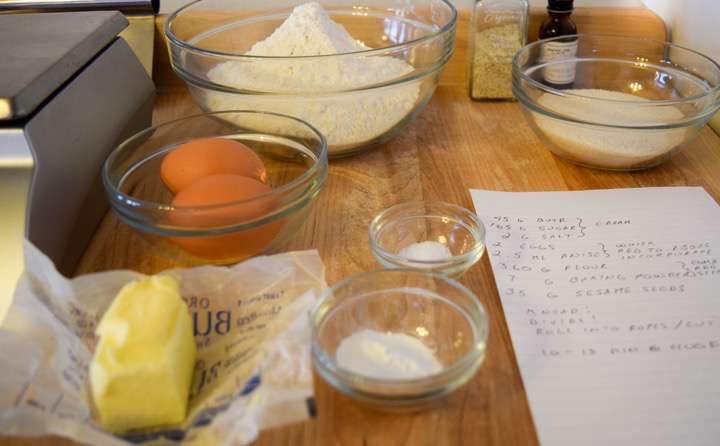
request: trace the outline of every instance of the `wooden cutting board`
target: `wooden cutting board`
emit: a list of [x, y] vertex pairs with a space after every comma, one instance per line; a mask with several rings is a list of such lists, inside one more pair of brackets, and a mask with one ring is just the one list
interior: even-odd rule
[[[367, 226], [373, 216], [389, 206], [408, 200], [444, 200], [473, 209], [468, 188], [510, 191], [551, 191], [656, 186], [702, 186], [720, 202], [720, 138], [707, 127], [690, 146], [660, 167], [636, 173], [616, 173], [587, 169], [566, 163], [550, 154], [526, 123], [516, 102], [472, 102], [466, 89], [468, 14], [464, 12], [458, 25], [456, 51], [442, 76], [441, 83], [426, 109], [397, 138], [372, 151], [330, 163], [328, 180], [312, 214], [287, 249], [318, 248], [327, 268], [327, 279], [330, 284], [352, 273], [378, 268], [368, 248]], [[478, 296], [487, 309], [491, 322], [487, 359], [476, 376], [443, 404], [430, 411], [402, 415], [377, 413], [358, 407], [316, 377], [317, 419], [261, 433], [256, 445], [269, 446], [331, 445], [336, 446], [424, 446], [477, 445], [494, 446], [537, 445], [537, 438], [489, 263], [486, 257], [461, 279]], [[109, 214], [101, 225], [77, 272], [81, 273], [129, 267], [149, 274], [174, 265], [150, 251], [138, 235]], [[665, 28], [660, 19], [644, 8], [592, 9], [578, 8], [574, 15], [581, 31], [637, 35], [665, 40]], [[157, 123], [199, 111], [168, 66], [166, 48], [157, 48], [154, 74], [159, 91], [154, 119]], [[25, 439], [0, 437], [3, 445], [67, 445], [73, 443], [52, 437]], [[534, 11], [530, 29], [536, 30], [543, 11]], [[162, 16], [157, 24], [160, 33], [163, 21]]]

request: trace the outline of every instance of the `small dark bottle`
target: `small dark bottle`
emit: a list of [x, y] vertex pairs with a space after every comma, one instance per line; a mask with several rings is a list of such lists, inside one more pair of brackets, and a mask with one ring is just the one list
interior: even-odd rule
[[573, 9], [573, 0], [548, 0], [548, 17], [541, 25], [539, 31], [539, 39], [545, 39], [556, 38], [564, 36], [570, 36], [566, 38], [561, 38], [542, 44], [540, 59], [543, 63], [554, 62], [544, 68], [543, 75], [545, 82], [552, 87], [560, 89], [571, 88], [575, 80], [575, 62], [558, 62], [563, 59], [571, 59], [575, 57], [577, 50], [577, 27], [571, 17]]

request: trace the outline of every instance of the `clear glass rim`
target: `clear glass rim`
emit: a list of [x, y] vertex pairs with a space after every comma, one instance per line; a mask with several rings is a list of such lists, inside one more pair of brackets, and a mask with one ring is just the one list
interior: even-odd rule
[[245, 90], [239, 89], [216, 83], [198, 77], [188, 72], [181, 67], [174, 63], [171, 63], [174, 72], [186, 83], [194, 87], [221, 93], [270, 97], [306, 97], [311, 96], [315, 98], [326, 96], [330, 98], [336, 97], [338, 93], [357, 93], [389, 87], [399, 86], [412, 83], [426, 77], [440, 72], [448, 61], [451, 54], [448, 54], [425, 70], [413, 70], [410, 76], [396, 78], [389, 81], [366, 85], [360, 87], [335, 90], [329, 88], [321, 92], [306, 91], [298, 92], [288, 92]]
[[191, 52], [208, 56], [230, 58], [242, 60], [314, 60], [326, 58], [336, 58], [351, 55], [373, 56], [380, 55], [389, 51], [396, 51], [410, 48], [424, 42], [446, 34], [455, 28], [458, 14], [457, 10], [449, 0], [431, 0], [443, 4], [450, 12], [450, 19], [437, 30], [426, 35], [406, 42], [390, 45], [380, 48], [372, 48], [365, 50], [333, 54], [310, 56], [251, 56], [240, 53], [217, 51], [200, 48], [176, 36], [172, 29], [174, 23], [186, 10], [209, 0], [196, 0], [183, 6], [172, 13], [165, 22], [164, 29], [165, 34], [170, 42]]
[[[536, 104], [536, 102], [527, 98], [527, 95], [520, 91], [516, 85], [513, 85], [513, 91], [516, 97], [523, 108], [528, 109], [532, 112], [540, 114], [549, 118], [568, 123], [590, 126], [596, 128], [623, 130], [664, 130], [680, 128], [687, 128], [697, 124], [705, 124], [720, 108], [720, 103], [712, 107], [708, 107], [703, 112], [679, 121], [667, 124], [627, 125], [609, 124], [605, 123], [582, 120], [550, 111]], [[626, 103], [634, 103], [631, 101], [626, 101]], [[588, 98], [585, 95], [580, 97]], [[661, 104], [655, 104], [656, 106]]]
[[[275, 196], [281, 196], [285, 193], [307, 182], [327, 168], [327, 154], [328, 150], [327, 143], [323, 135], [312, 125], [300, 119], [287, 115], [277, 113], [246, 110], [229, 110], [196, 114], [160, 123], [142, 130], [125, 139], [115, 148], [104, 162], [102, 170], [102, 180], [106, 190], [111, 196], [113, 202], [123, 202], [127, 208], [135, 210], [167, 211], [174, 210], [200, 210], [204, 211], [223, 208], [245, 204], [262, 200]], [[218, 204], [198, 206], [174, 206], [138, 199], [126, 194], [119, 189], [119, 184], [111, 180], [111, 167], [128, 146], [137, 139], [153, 133], [161, 128], [178, 124], [182, 122], [200, 118], [209, 118], [234, 114], [265, 115], [292, 120], [305, 127], [318, 138], [320, 145], [320, 152], [315, 163], [301, 175], [291, 181], [268, 192], [251, 198]]]
[[[459, 264], [474, 260], [478, 250], [484, 249], [486, 229], [484, 225], [477, 215], [462, 206], [440, 201], [414, 201], [397, 204], [384, 210], [374, 217], [369, 226], [368, 233], [371, 250], [392, 263], [404, 265], [408, 263], [422, 265], [429, 268], [445, 266], [451, 264]], [[413, 209], [423, 207], [439, 208], [452, 211], [436, 217], [453, 217], [460, 216], [463, 222], [469, 222], [469, 229], [475, 240], [473, 246], [464, 253], [441, 260], [413, 260], [390, 252], [384, 249], [379, 242], [378, 238], [384, 226], [398, 217], [389, 219], [390, 214], [399, 213]], [[409, 216], [407, 218], [424, 218], [435, 215], [426, 211], [425, 215]]]
[[[320, 362], [327, 371], [347, 383], [358, 382], [375, 387], [379, 389], [400, 386], [436, 387], [446, 383], [474, 365], [477, 360], [485, 353], [475, 347], [480, 343], [486, 342], [489, 334], [489, 321], [486, 310], [478, 298], [474, 293], [457, 281], [437, 272], [423, 271], [412, 269], [377, 269], [348, 276], [325, 290], [310, 311], [309, 315], [312, 336], [311, 351], [314, 360]], [[436, 279], [444, 282], [459, 291], [471, 307], [472, 312], [461, 306], [462, 313], [472, 325], [474, 338], [472, 348], [460, 358], [438, 372], [430, 375], [409, 379], [377, 378], [363, 376], [341, 367], [332, 356], [328, 354], [318, 341], [318, 330], [330, 311], [321, 312], [327, 301], [333, 298], [335, 292], [355, 282], [367, 279], [378, 274], [402, 276], [413, 275]]]
[[[581, 33], [575, 35], [558, 37], [536, 41], [526, 45], [515, 53], [512, 60], [512, 71], [514, 75], [542, 91], [565, 97], [575, 97], [587, 99], [589, 97], [579, 94], [572, 93], [567, 90], [557, 89], [544, 84], [528, 76], [519, 66], [519, 60], [522, 54], [527, 53], [547, 42], [566, 40], [570, 37], [574, 37], [578, 39], [612, 39], [639, 42], [653, 43], [665, 47], [679, 49], [698, 57], [714, 66], [720, 77], [720, 64], [709, 57], [695, 50], [669, 42], [656, 39], [606, 34]], [[712, 97], [720, 92], [720, 83], [706, 92], [680, 99], [654, 100], [649, 101], [648, 106], [682, 104]], [[637, 101], [591, 98], [596, 103], [628, 103], [632, 104]], [[715, 110], [720, 106], [719, 99], [715, 105]], [[621, 126], [623, 128], [635, 128]], [[710, 105], [709, 109], [714, 108]]]

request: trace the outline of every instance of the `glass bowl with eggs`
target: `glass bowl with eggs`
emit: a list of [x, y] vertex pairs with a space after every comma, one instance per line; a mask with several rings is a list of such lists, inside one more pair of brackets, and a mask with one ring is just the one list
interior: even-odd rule
[[349, 155], [389, 140], [411, 121], [430, 99], [437, 85], [440, 73], [452, 54], [457, 16], [455, 8], [446, 0], [323, 0], [304, 3], [293, 0], [245, 0], [233, 3], [222, 0], [199, 0], [182, 7], [168, 17], [165, 27], [173, 70], [186, 84], [195, 102], [204, 110], [245, 109], [276, 112], [298, 117], [315, 126], [327, 138], [330, 157]]
[[361, 273], [347, 278], [327, 289], [310, 314], [312, 331], [311, 354], [314, 367], [322, 378], [340, 392], [356, 400], [383, 410], [400, 411], [421, 410], [448, 395], [472, 378], [484, 360], [489, 329], [488, 317], [479, 299], [460, 283], [441, 274], [417, 270], [389, 269]]
[[557, 43], [567, 45], [565, 37], [531, 43], [517, 52], [513, 60], [513, 92], [533, 130], [554, 154], [573, 163], [589, 167], [624, 171], [644, 169], [660, 164], [685, 147], [720, 108], [720, 65], [712, 59], [692, 50], [671, 43], [640, 38], [604, 35], [582, 34], [575, 37], [578, 51], [575, 55], [547, 61], [543, 57], [543, 45]]
[[[327, 147], [324, 137], [312, 126], [296, 118], [278, 114], [250, 111], [227, 111], [190, 116], [168, 122], [141, 131], [120, 144], [110, 155], [103, 166], [102, 178], [111, 208], [121, 221], [140, 232], [155, 251], [182, 264], [229, 264], [257, 255], [276, 251], [296, 232], [307, 217], [313, 202], [323, 187], [327, 174]], [[275, 132], [280, 127], [288, 130], [283, 133]], [[252, 124], [248, 127], [243, 125], [246, 120]]]

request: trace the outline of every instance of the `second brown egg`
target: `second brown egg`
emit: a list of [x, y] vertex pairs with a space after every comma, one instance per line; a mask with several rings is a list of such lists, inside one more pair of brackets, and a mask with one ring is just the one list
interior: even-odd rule
[[[273, 195], [270, 187], [254, 179], [235, 175], [212, 175], [195, 182], [181, 190], [175, 197], [172, 204], [175, 208], [169, 215], [172, 223], [185, 229], [216, 229], [252, 222], [263, 217], [270, 216], [276, 211], [280, 204]], [[250, 228], [216, 235], [177, 237], [170, 239], [176, 244], [195, 256], [224, 262], [231, 260], [235, 261], [255, 255], [262, 251], [275, 239], [282, 227], [282, 219], [262, 224], [253, 225], [249, 224]]]

